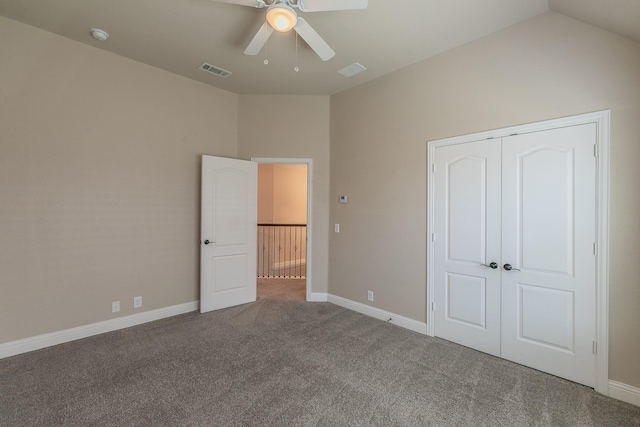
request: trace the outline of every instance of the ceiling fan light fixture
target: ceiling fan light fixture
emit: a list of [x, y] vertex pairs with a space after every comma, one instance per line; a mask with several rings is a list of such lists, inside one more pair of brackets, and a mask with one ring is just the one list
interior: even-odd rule
[[269, 23], [276, 31], [283, 32], [287, 32], [294, 28], [297, 23], [297, 15], [292, 8], [284, 4], [279, 3], [270, 6], [265, 17]]

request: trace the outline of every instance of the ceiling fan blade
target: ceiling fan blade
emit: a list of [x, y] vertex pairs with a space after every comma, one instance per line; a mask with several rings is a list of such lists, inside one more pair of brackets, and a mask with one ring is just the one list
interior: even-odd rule
[[331, 11], [338, 10], [345, 10], [364, 9], [368, 7], [368, 0], [299, 0], [299, 9], [305, 12]]
[[211, 1], [222, 3], [226, 3], [239, 5], [248, 6], [259, 8], [263, 8], [267, 6], [263, 0], [213, 0]]
[[318, 55], [323, 61], [326, 61], [334, 56], [335, 52], [331, 48], [319, 35], [302, 17], [298, 17], [298, 21], [294, 29], [304, 40]]
[[266, 21], [258, 31], [254, 37], [245, 50], [244, 53], [248, 55], [257, 55], [265, 44], [268, 39], [272, 34], [274, 30]]

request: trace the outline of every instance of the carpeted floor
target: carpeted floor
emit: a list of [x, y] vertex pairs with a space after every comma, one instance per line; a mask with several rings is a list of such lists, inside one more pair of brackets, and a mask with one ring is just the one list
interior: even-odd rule
[[0, 426], [429, 426], [640, 426], [640, 408], [598, 394], [589, 388], [438, 339], [426, 337], [328, 303], [305, 303], [304, 283], [284, 282], [267, 289], [262, 282], [258, 302], [205, 314], [192, 313], [0, 360]]
[[257, 279], [257, 297], [260, 299], [267, 299], [283, 301], [295, 301], [304, 302], [306, 299], [306, 279], [289, 279], [267, 278]]

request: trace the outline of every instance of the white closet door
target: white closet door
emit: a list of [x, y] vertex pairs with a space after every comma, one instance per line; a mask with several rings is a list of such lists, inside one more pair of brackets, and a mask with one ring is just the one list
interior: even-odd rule
[[[596, 124], [581, 125], [512, 136], [503, 138], [502, 171], [502, 357], [553, 374], [590, 386], [595, 385], [595, 357], [592, 350], [596, 327], [596, 258], [593, 251], [596, 238], [596, 161], [593, 151], [596, 140]], [[508, 263], [514, 268], [509, 271], [504, 267]]]
[[501, 225], [500, 194], [501, 155], [499, 139], [440, 147], [435, 150], [434, 195], [435, 199], [434, 224], [435, 236], [434, 267], [436, 308], [434, 323], [436, 336], [495, 355], [500, 354], [500, 268], [491, 268], [486, 266], [493, 262], [500, 264], [500, 229]]

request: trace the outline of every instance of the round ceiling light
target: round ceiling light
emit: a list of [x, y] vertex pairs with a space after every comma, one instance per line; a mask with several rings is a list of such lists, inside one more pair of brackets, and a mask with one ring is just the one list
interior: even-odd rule
[[95, 28], [94, 28], [90, 30], [91, 35], [96, 39], [100, 41], [105, 41], [109, 38], [109, 34], [106, 32], [102, 30]]
[[284, 4], [278, 3], [280, 4], [274, 4], [267, 10], [266, 18], [270, 25], [276, 30], [280, 32], [286, 32], [292, 29], [297, 23], [297, 16], [294, 10], [290, 7]]

